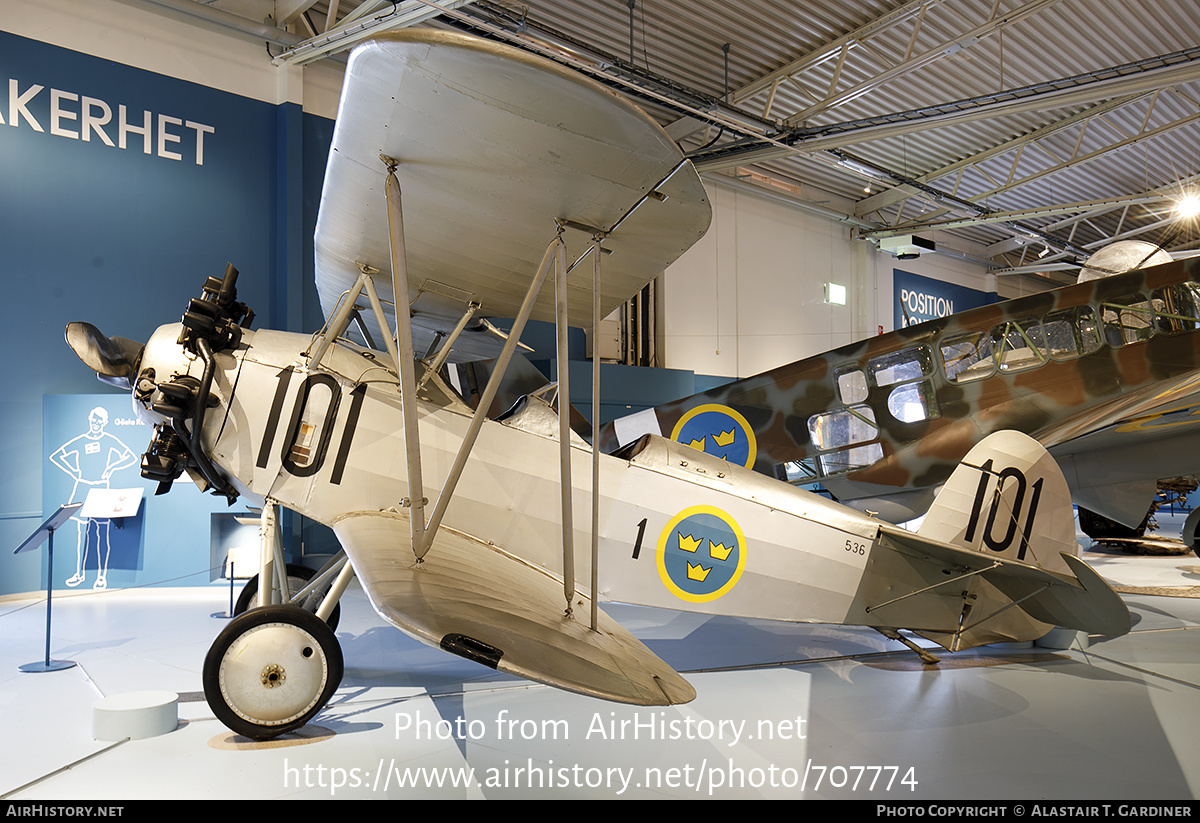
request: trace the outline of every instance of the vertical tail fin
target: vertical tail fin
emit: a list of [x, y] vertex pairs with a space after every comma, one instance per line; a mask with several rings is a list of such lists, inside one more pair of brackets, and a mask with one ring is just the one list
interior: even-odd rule
[[943, 487], [918, 530], [918, 535], [1007, 560], [1014, 560], [1046, 570], [1075, 576], [1060, 553], [1077, 555], [1070, 492], [1057, 463], [1036, 440], [1020, 432], [1007, 430], [993, 433], [971, 449]]

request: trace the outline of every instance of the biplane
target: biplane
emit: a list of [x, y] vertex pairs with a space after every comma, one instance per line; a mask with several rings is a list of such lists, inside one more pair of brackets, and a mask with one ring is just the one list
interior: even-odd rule
[[[221, 631], [204, 660], [204, 691], [216, 715], [236, 732], [263, 739], [303, 726], [327, 703], [340, 681], [344, 660], [327, 618], [353, 575], [383, 619], [424, 642], [492, 668], [590, 696], [639, 705], [670, 705], [694, 699], [693, 686], [597, 606], [600, 600], [796, 621], [865, 625], [914, 645], [900, 630], [912, 630], [951, 649], [1041, 636], [1052, 624], [1116, 636], [1129, 630], [1130, 616], [1120, 597], [1076, 555], [1065, 481], [1039, 445], [1022, 435], [1004, 431], [977, 446], [950, 478], [921, 531], [913, 533], [661, 437], [649, 436], [612, 456], [581, 440], [547, 396], [533, 395], [499, 421], [485, 413], [528, 318], [552, 318], [562, 335], [569, 319], [593, 323], [677, 258], [708, 227], [710, 207], [697, 174], [664, 132], [641, 110], [592, 81], [509, 47], [454, 33], [407, 29], [360, 44], [349, 60], [318, 222], [316, 252], [326, 326], [313, 336], [250, 328], [253, 312], [237, 299], [235, 268], [208, 280], [179, 322], [160, 327], [146, 344], [106, 336], [86, 322], [67, 326], [70, 346], [101, 378], [130, 388], [138, 414], [156, 427], [142, 470], [165, 490], [185, 471], [206, 491], [263, 506], [265, 543], [277, 505], [331, 526], [344, 551], [299, 592], [287, 589], [277, 550], [264, 551], [259, 580], [270, 582], [287, 602], [247, 610]], [[465, 405], [438, 373], [460, 344], [472, 356], [500, 338], [474, 321], [475, 315], [516, 317], [476, 411]], [[566, 372], [559, 374], [557, 398], [566, 398]]]
[[992, 432], [1010, 429], [1025, 432], [1045, 446], [1061, 465], [1076, 503], [1126, 526], [1137, 526], [1147, 514], [1159, 479], [1196, 473], [1200, 425], [1200, 260], [1192, 258], [1105, 277], [965, 311], [899, 329], [616, 420], [600, 430], [601, 448], [610, 452], [650, 431], [790, 482], [820, 483], [838, 500], [899, 523], [920, 515], [971, 447]]

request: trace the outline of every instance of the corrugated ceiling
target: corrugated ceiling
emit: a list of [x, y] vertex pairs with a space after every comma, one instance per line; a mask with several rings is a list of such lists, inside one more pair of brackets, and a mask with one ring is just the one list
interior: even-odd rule
[[419, 24], [465, 26], [533, 48], [561, 46], [603, 78], [623, 77], [681, 102], [678, 106], [641, 99], [708, 174], [727, 174], [786, 189], [794, 196], [846, 214], [864, 235], [915, 233], [989, 257], [998, 270], [1077, 259], [1110, 240], [1136, 236], [1180, 253], [1200, 247], [1196, 222], [1175, 219], [1173, 201], [1200, 183], [1200, 4], [1193, 0], [777, 0], [554, 0], [436, 4], [410, 0], [396, 5], [379, 0], [277, 0], [273, 7], [295, 35], [310, 39], [376, 18], [419, 18]]

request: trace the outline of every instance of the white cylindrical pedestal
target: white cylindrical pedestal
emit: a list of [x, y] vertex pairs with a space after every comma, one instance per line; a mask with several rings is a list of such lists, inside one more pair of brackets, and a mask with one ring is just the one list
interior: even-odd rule
[[93, 705], [93, 738], [98, 740], [115, 741], [125, 739], [141, 739], [168, 733], [178, 726], [178, 694], [165, 691], [145, 691], [115, 695], [99, 699]]
[[1063, 649], [1078, 648], [1085, 649], [1089, 647], [1090, 643], [1089, 635], [1085, 632], [1072, 629], [1057, 627], [1035, 643], [1040, 647], [1056, 649]]

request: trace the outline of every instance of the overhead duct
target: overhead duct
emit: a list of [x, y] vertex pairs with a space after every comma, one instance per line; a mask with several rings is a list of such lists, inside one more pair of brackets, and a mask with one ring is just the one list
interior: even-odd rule
[[899, 235], [880, 238], [878, 247], [880, 251], [894, 256], [900, 259], [914, 259], [924, 252], [936, 252], [936, 245], [934, 241], [914, 235]]

